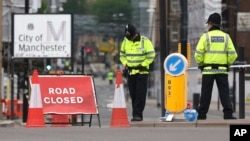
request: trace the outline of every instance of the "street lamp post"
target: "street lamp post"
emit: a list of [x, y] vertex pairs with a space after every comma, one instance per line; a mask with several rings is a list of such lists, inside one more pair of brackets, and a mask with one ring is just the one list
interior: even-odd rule
[[119, 25], [125, 21], [125, 17], [124, 13], [114, 13], [112, 16], [114, 20], [114, 27], [116, 28], [113, 28], [115, 33], [114, 35], [117, 37], [113, 39], [116, 41], [115, 44], [117, 48], [116, 51], [117, 49], [117, 53], [115, 57], [115, 60], [114, 60], [117, 66], [117, 68], [121, 69], [119, 67], [119, 50], [120, 52], [119, 47], [120, 43], [122, 38], [120, 34], [121, 33], [120, 31], [120, 27]]
[[[234, 26], [233, 30], [234, 28], [233, 34], [234, 32], [234, 37], [233, 35], [234, 39], [233, 38], [234, 42], [234, 43], [237, 51], [238, 47], [237, 46], [237, 18], [238, 8], [238, 4], [239, 0], [235, 0], [234, 15]], [[233, 109], [235, 113], [236, 111], [236, 70], [234, 67], [233, 72]]]
[[155, 43], [154, 30], [154, 24], [155, 18], [154, 20], [155, 15], [154, 17], [155, 12], [155, 8], [156, 7], [152, 6], [148, 9], [147, 10], [148, 14], [149, 12], [149, 36], [152, 41], [153, 45]]
[[[160, 10], [160, 20], [160, 47], [161, 45], [160, 52], [160, 63], [163, 64], [165, 59], [166, 55], [169, 54], [169, 49], [167, 45], [166, 38], [167, 35], [165, 34], [167, 33], [166, 26], [167, 25], [166, 18], [166, 2], [170, 2], [169, 1], [161, 0], [159, 0]], [[161, 71], [161, 115], [164, 116], [165, 110], [164, 104], [165, 104], [165, 92], [164, 83], [165, 85], [164, 78], [165, 74], [164, 69], [162, 66]]]

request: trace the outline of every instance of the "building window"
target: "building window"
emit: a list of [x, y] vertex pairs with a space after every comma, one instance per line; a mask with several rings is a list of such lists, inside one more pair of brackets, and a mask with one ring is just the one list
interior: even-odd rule
[[180, 2], [179, 1], [181, 0], [171, 0], [171, 11], [174, 12], [180, 12]]
[[179, 36], [179, 31], [177, 27], [175, 26], [174, 25], [171, 29], [171, 35], [170, 33], [171, 37], [171, 42], [178, 42]]

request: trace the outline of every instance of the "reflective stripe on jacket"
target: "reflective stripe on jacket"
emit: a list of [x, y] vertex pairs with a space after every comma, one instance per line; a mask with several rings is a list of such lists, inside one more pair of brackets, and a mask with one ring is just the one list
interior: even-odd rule
[[203, 74], [213, 74], [224, 73], [228, 73], [228, 66], [233, 64], [235, 61], [237, 57], [237, 53], [231, 39], [228, 34], [227, 34], [220, 30], [212, 30], [202, 35], [196, 47], [196, 50], [194, 56], [195, 60], [198, 65], [199, 66], [203, 66]]
[[134, 74], [138, 73], [143, 74], [148, 74], [149, 72], [149, 65], [154, 61], [155, 55], [155, 51], [153, 46], [151, 42], [147, 37], [143, 36], [141, 36], [140, 39], [140, 41], [136, 41], [134, 42], [129, 40], [125, 38], [124, 39], [121, 45], [120, 54], [120, 60], [123, 65], [127, 65], [127, 66], [132, 68], [134, 67], [138, 67], [136, 66], [141, 65], [146, 68], [147, 68], [147, 70], [139, 71], [141, 70], [135, 69], [130, 70], [130, 74]]

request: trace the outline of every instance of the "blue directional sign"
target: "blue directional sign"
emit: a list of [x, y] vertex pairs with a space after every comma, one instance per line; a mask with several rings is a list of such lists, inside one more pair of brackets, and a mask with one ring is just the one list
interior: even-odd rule
[[173, 53], [169, 55], [168, 55], [164, 61], [163, 67], [164, 67], [166, 73], [173, 76], [178, 76], [184, 73], [187, 69], [187, 65], [188, 63], [186, 57], [179, 53]]

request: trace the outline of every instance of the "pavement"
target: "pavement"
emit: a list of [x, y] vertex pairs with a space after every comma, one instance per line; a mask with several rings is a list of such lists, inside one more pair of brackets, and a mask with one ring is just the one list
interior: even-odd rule
[[[218, 109], [218, 107], [217, 103], [211, 103], [209, 112], [208, 112], [206, 120], [198, 120], [190, 122], [191, 121], [186, 121], [185, 119], [177, 117], [175, 119], [175, 115], [172, 120], [173, 121], [162, 121], [160, 120], [161, 118], [160, 114], [161, 108], [156, 106], [156, 104], [155, 99], [148, 99], [147, 102], [144, 113], [144, 120], [139, 122], [130, 122], [130, 127], [227, 127], [231, 125], [232, 124], [240, 124], [238, 125], [245, 124], [250, 124], [250, 104], [245, 104], [245, 118], [238, 118], [240, 113], [236, 111], [234, 114], [238, 119], [234, 120], [225, 120], [223, 119], [223, 115], [222, 108]], [[0, 127], [16, 127], [25, 126], [25, 123], [22, 123], [21, 119], [16, 119], [18, 120], [0, 120]], [[130, 102], [127, 102], [127, 105], [128, 113], [131, 111]], [[102, 125], [102, 127], [106, 127], [109, 125]], [[129, 115], [128, 119], [130, 120], [131, 116]]]
[[[245, 103], [244, 110], [245, 110], [244, 114], [244, 118], [239, 118], [239, 110], [240, 108], [237, 102], [236, 106], [236, 112], [233, 114], [239, 119], [233, 120], [224, 120], [223, 117], [222, 106], [216, 102], [211, 102], [210, 107], [206, 120], [198, 120], [191, 122], [184, 119], [180, 116], [177, 115], [179, 114], [175, 114], [173, 120], [169, 121], [161, 121], [161, 107], [159, 107], [157, 100], [153, 97], [150, 98], [147, 98], [146, 105], [144, 112], [144, 120], [139, 122], [130, 122], [130, 126], [135, 128], [138, 127], [192, 127], [190, 128], [197, 127], [227, 127], [232, 124], [250, 124], [250, 105], [249, 103]], [[0, 127], [16, 127], [25, 126], [25, 122], [24, 124], [21, 119], [16, 119], [18, 120], [0, 120]], [[131, 117], [131, 104], [129, 99], [127, 102], [128, 120], [130, 121]], [[107, 81], [102, 81], [101, 78], [97, 78], [96, 80], [95, 78], [95, 83], [99, 83], [96, 85], [108, 85]], [[105, 125], [101, 127], [108, 127], [109, 125], [109, 117], [108, 117]], [[106, 106], [104, 110], [103, 112], [107, 112], [107, 108]], [[111, 113], [107, 113], [108, 115]], [[193, 101], [188, 101], [191, 102]], [[241, 109], [243, 108], [242, 106]]]
[[[188, 121], [184, 118], [180, 117], [177, 113], [175, 119], [175, 114], [171, 121], [163, 121], [159, 120], [162, 118], [158, 118], [158, 120], [155, 118], [147, 118], [149, 117], [144, 118], [144, 121], [140, 122], [130, 122], [130, 126], [133, 127], [228, 127], [233, 124], [240, 124], [238, 125], [245, 124], [250, 124], [250, 104], [246, 103], [244, 109], [245, 107], [245, 117], [243, 118], [239, 118], [239, 108], [238, 104], [236, 104], [236, 108], [238, 108], [234, 114], [235, 118], [236, 116], [238, 118], [235, 120], [224, 120], [223, 117], [223, 113], [221, 105], [219, 105], [219, 107], [217, 102], [212, 102], [210, 105], [210, 107], [209, 111], [207, 115], [207, 119], [205, 120]], [[147, 109], [145, 109], [145, 116], [147, 116], [147, 112], [146, 114]], [[152, 99], [147, 101], [151, 101], [152, 103]]]

